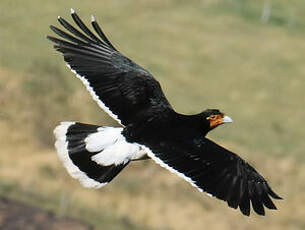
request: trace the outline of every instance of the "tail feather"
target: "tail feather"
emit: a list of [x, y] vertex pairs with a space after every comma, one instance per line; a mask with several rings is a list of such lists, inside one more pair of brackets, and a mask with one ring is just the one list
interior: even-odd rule
[[125, 145], [133, 145], [126, 142], [121, 134], [122, 128], [103, 127], [73, 122], [63, 122], [55, 128], [54, 133], [56, 140], [55, 146], [59, 157], [70, 175], [74, 178], [78, 179], [83, 186], [88, 187], [99, 188], [110, 182], [123, 168], [127, 166], [130, 161], [130, 149], [121, 147]]

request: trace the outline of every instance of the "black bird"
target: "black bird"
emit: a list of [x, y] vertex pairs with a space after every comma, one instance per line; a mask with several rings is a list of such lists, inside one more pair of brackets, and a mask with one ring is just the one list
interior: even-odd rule
[[84, 84], [98, 105], [119, 123], [121, 127], [109, 127], [71, 122], [63, 122], [53, 131], [57, 140], [55, 145], [59, 156], [70, 175], [80, 181], [83, 186], [99, 188], [110, 182], [131, 161], [150, 158], [163, 167], [183, 178], [200, 191], [205, 192], [227, 202], [231, 208], [239, 208], [244, 215], [250, 215], [250, 201], [255, 212], [261, 215], [265, 214], [264, 206], [270, 209], [277, 209], [270, 198], [281, 199], [278, 195], [274, 193], [264, 178], [252, 167], [237, 155], [206, 138], [207, 133], [222, 124], [233, 121], [228, 116], [216, 109], [208, 109], [196, 115], [183, 115], [175, 112], [165, 97], [159, 84], [149, 72], [122, 54], [110, 43], [93, 16], [91, 23], [95, 33], [89, 30], [72, 8], [71, 15], [78, 29], [59, 16], [59, 22], [69, 33], [50, 25], [51, 30], [63, 39], [59, 39], [51, 36], [46, 37], [54, 43], [54, 48], [62, 54], [67, 65]]

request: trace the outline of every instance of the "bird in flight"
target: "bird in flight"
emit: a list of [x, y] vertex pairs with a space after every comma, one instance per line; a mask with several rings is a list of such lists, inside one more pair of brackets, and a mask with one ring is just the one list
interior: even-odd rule
[[233, 121], [230, 117], [216, 109], [208, 109], [198, 114], [192, 115], [185, 115], [177, 113], [172, 107], [163, 93], [159, 82], [145, 69], [138, 65], [118, 51], [107, 38], [93, 16], [91, 22], [94, 32], [87, 27], [72, 8], [71, 16], [78, 29], [61, 17], [57, 17], [59, 22], [66, 31], [50, 25], [51, 30], [61, 38], [46, 36], [54, 44], [54, 48], [63, 55], [64, 60], [70, 69], [82, 82], [100, 107], [121, 125], [121, 127], [111, 127], [86, 124], [75, 122], [63, 122], [55, 128], [54, 133], [56, 140], [55, 144], [59, 157], [70, 175], [79, 180], [84, 187], [99, 188], [107, 184], [123, 169], [132, 161], [147, 159], [151, 159], [171, 172], [181, 177], [199, 190], [226, 202], [233, 209], [239, 208], [244, 215], [250, 216], [251, 203], [254, 211], [260, 215], [265, 215], [264, 207], [271, 209], [277, 209], [271, 198], [282, 199], [270, 187], [265, 179], [251, 166], [237, 155], [207, 138], [207, 133], [219, 126]]

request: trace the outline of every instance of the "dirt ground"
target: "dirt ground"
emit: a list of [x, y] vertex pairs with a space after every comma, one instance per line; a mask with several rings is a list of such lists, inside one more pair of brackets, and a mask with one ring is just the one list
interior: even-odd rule
[[0, 230], [73, 230], [94, 230], [93, 227], [76, 220], [70, 218], [62, 217], [57, 217], [52, 212], [44, 211], [36, 207], [31, 206], [12, 200], [6, 198], [0, 197]]

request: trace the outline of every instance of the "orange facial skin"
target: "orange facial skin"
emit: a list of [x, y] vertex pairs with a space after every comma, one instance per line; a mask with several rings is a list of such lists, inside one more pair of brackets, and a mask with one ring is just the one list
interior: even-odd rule
[[223, 122], [224, 114], [218, 114], [216, 115], [212, 115], [206, 118], [209, 122], [211, 130], [212, 129], [218, 126], [219, 125], [223, 124]]

